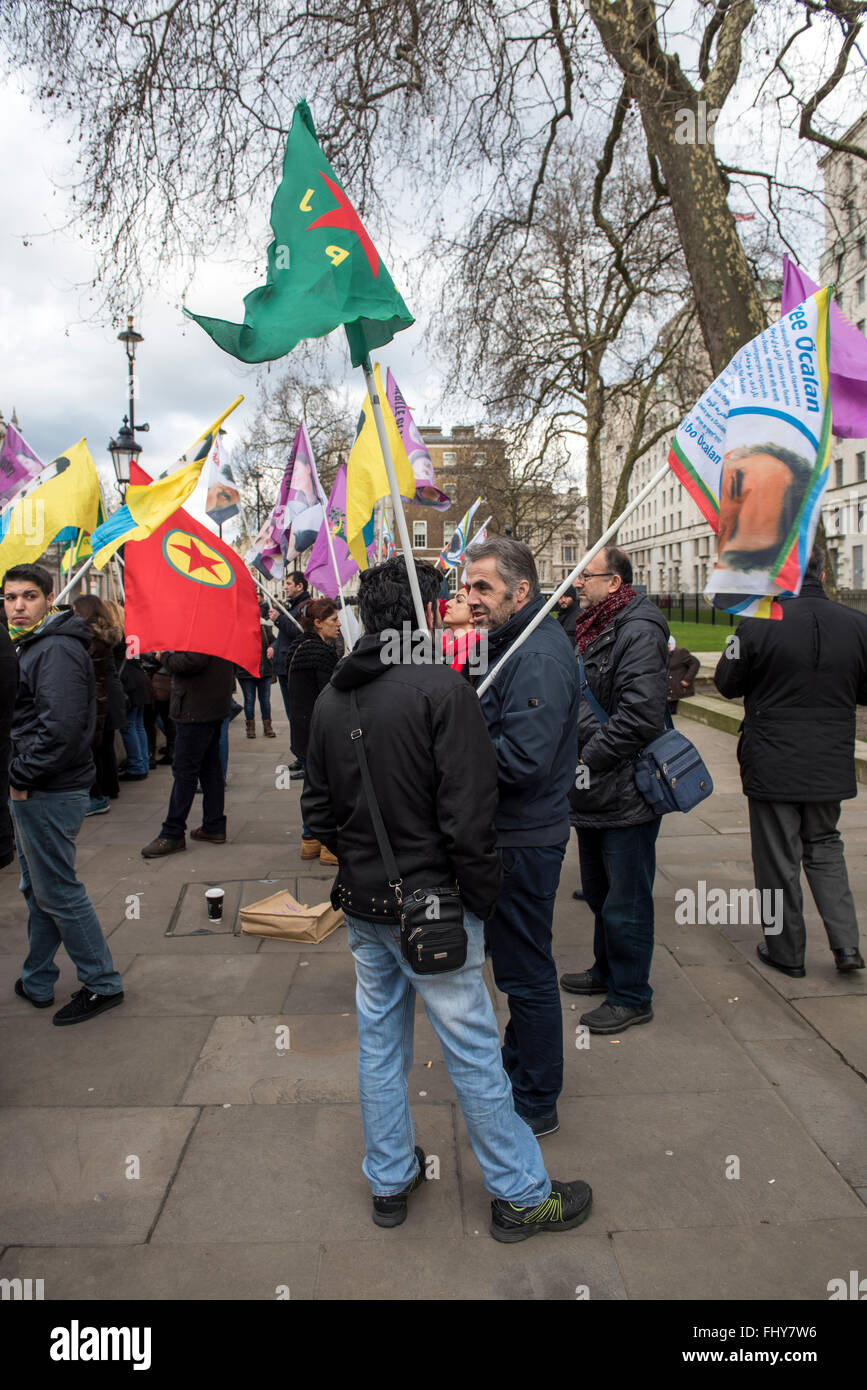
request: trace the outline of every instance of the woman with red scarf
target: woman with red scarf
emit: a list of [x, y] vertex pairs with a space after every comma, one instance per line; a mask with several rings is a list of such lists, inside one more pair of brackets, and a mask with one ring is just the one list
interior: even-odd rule
[[460, 672], [469, 660], [470, 654], [480, 637], [475, 630], [470, 612], [466, 587], [462, 585], [456, 592], [454, 596], [442, 605], [442, 649], [446, 660], [452, 668]]

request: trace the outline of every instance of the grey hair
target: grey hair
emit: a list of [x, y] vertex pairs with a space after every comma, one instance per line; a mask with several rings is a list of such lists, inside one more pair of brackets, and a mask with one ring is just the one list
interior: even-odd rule
[[537, 570], [533, 553], [527, 545], [510, 537], [495, 535], [472, 545], [467, 549], [466, 558], [468, 563], [490, 557], [494, 558], [496, 571], [507, 587], [509, 597], [513, 594], [517, 585], [524, 580], [529, 582], [528, 600], [536, 597], [540, 591]]

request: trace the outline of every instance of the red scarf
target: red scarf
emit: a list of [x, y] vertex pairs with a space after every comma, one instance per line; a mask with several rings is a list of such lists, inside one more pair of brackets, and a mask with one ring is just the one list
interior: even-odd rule
[[577, 622], [575, 632], [576, 645], [582, 655], [589, 644], [596, 639], [609, 624], [615, 615], [637, 596], [631, 584], [621, 584], [620, 588], [599, 603], [590, 608]]

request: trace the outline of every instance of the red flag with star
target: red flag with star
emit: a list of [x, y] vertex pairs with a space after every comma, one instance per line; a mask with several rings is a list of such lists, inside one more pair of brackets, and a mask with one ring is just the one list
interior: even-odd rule
[[[156, 650], [191, 651], [225, 658], [257, 676], [260, 668], [261, 649], [259, 604], [256, 588], [240, 556], [182, 508], [173, 513], [150, 537], [125, 548], [125, 636], [137, 639], [139, 653]], [[151, 480], [139, 465], [131, 461], [131, 483], [148, 484]]]

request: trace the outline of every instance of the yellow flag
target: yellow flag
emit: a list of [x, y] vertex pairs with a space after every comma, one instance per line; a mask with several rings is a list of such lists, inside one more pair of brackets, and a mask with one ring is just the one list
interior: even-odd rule
[[189, 448], [172, 471], [147, 485], [131, 484], [127, 489], [125, 505], [106, 520], [91, 536], [95, 568], [102, 569], [121, 544], [146, 539], [180, 508], [194, 491], [220, 426], [225, 419], [245, 398], [240, 395]]
[[[390, 495], [390, 487], [370, 402], [366, 398], [358, 432], [349, 457], [347, 468], [347, 546], [360, 569], [368, 568], [367, 551], [363, 533], [379, 500]], [[411, 465], [382, 385], [379, 367], [377, 363], [373, 372], [382, 409], [400, 494], [407, 497], [414, 497], [416, 485]]]
[[40, 476], [46, 480], [30, 486], [0, 518], [0, 579], [9, 568], [19, 564], [34, 563], [61, 533], [71, 528], [92, 532], [97, 524], [100, 504], [100, 487], [95, 465], [83, 438], [49, 465]]

